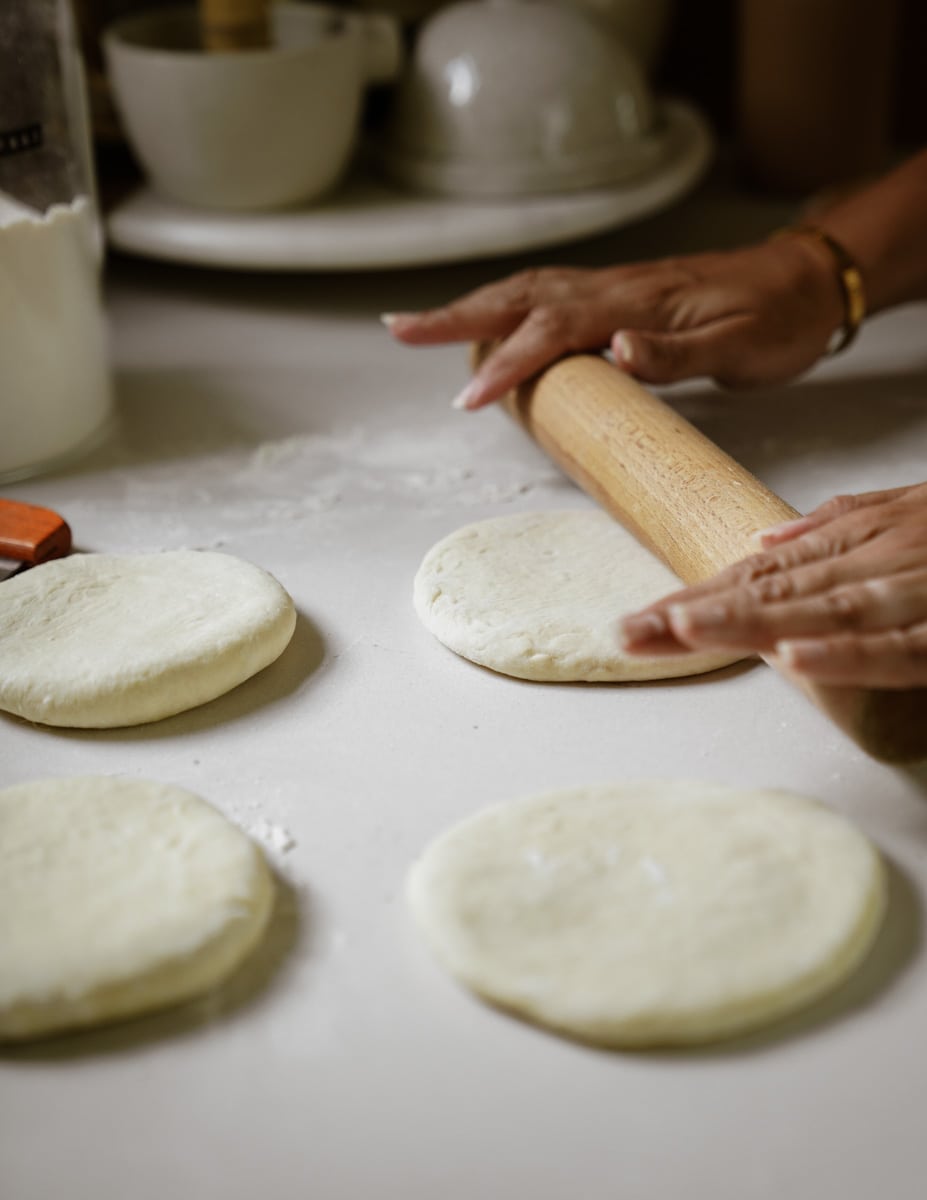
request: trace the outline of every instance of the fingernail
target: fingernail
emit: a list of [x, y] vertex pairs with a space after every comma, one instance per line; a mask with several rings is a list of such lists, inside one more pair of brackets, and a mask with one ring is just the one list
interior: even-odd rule
[[469, 382], [458, 394], [451, 402], [451, 407], [457, 411], [468, 410], [481, 398], [483, 390], [482, 385], [475, 379]]
[[619, 642], [626, 646], [660, 637], [668, 633], [668, 626], [665, 617], [657, 613], [643, 613], [619, 619], [616, 623], [615, 632]]
[[804, 667], [809, 667], [819, 663], [828, 657], [830, 650], [826, 641], [819, 639], [785, 639], [776, 643], [774, 647], [774, 654], [786, 668], [800, 670]]
[[623, 332], [619, 332], [614, 339], [614, 350], [621, 363], [628, 366], [633, 366], [634, 362], [634, 347], [628, 335]]
[[671, 605], [668, 610], [668, 616], [671, 625], [679, 631], [700, 631], [716, 629], [728, 623], [730, 618], [726, 609], [722, 605], [708, 604], [699, 605]]
[[404, 319], [416, 314], [404, 312], [385, 312], [380, 315], [380, 320], [386, 328], [392, 330], [398, 323]]

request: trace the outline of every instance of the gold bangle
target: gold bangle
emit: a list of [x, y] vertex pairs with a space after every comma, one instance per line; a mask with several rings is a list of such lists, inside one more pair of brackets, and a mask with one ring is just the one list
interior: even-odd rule
[[832, 356], [847, 348], [855, 339], [866, 314], [866, 301], [862, 277], [859, 267], [841, 243], [823, 230], [814, 225], [802, 225], [786, 228], [777, 232], [776, 236], [805, 237], [824, 247], [831, 255], [835, 264], [844, 307], [844, 321], [842, 326], [835, 334], [827, 351]]

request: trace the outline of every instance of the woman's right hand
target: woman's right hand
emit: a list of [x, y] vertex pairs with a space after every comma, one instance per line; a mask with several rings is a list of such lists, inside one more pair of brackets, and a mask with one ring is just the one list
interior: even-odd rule
[[622, 620], [621, 635], [626, 651], [639, 654], [670, 654], [714, 650], [772, 653], [794, 674], [815, 682], [837, 686], [887, 688], [927, 687], [927, 483], [830, 500], [806, 516], [767, 531], [762, 537], [763, 552], [733, 565], [710, 580], [671, 595]]
[[831, 254], [808, 238], [785, 236], [743, 249], [599, 269], [548, 268], [520, 273], [467, 294], [444, 307], [420, 313], [393, 313], [383, 318], [393, 336], [411, 346], [463, 341], [499, 342], [454, 405], [475, 410], [495, 400], [567, 353], [612, 349], [617, 365], [645, 383], [664, 384], [699, 376], [711, 377], [727, 388], [777, 383], [794, 377], [813, 365], [825, 352], [830, 338], [843, 321], [843, 302]]

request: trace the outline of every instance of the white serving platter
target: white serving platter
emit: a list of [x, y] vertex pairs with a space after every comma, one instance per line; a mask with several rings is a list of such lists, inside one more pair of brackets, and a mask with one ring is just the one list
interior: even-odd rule
[[706, 121], [694, 108], [680, 101], [665, 101], [664, 108], [667, 153], [660, 168], [614, 188], [488, 202], [409, 193], [360, 168], [339, 191], [322, 204], [301, 210], [248, 214], [200, 210], [170, 201], [144, 185], [109, 212], [106, 222], [108, 241], [114, 249], [150, 258], [207, 267], [276, 271], [362, 271], [425, 266], [508, 255], [573, 241], [622, 226], [666, 208], [692, 189], [704, 173], [712, 157], [713, 139]]

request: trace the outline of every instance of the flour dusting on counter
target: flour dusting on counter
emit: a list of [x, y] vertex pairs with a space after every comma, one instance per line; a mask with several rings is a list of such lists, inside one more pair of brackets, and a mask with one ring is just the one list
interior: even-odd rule
[[[561, 473], [543, 458], [529, 467], [496, 453], [476, 466], [461, 464], [473, 451], [464, 448], [457, 436], [425, 430], [410, 438], [408, 433], [352, 426], [339, 437], [332, 433], [293, 436], [260, 445], [251, 455], [250, 470], [255, 473], [301, 467], [312, 495], [319, 496], [319, 511], [332, 506], [353, 490], [361, 496], [382, 495], [409, 500], [423, 507], [450, 507], [508, 503], [546, 486], [557, 487], [567, 483]], [[328, 490], [316, 491], [323, 479]]]
[[255, 824], [248, 829], [249, 835], [268, 849], [280, 854], [285, 854], [297, 846], [297, 841], [287, 829], [280, 825], [274, 823], [265, 817], [261, 817]]
[[[90, 549], [126, 552], [182, 549], [232, 549], [273, 529], [288, 541], [310, 539], [317, 548], [347, 539], [358, 521], [365, 526], [386, 508], [428, 519], [531, 504], [551, 508], [578, 495], [575, 487], [528, 438], [498, 411], [464, 419], [448, 411], [444, 396], [435, 396], [431, 405], [400, 398], [373, 404], [368, 385], [335, 404], [316, 391], [312, 374], [323, 369], [311, 353], [297, 366], [282, 364], [261, 379], [227, 364], [209, 370], [172, 358], [169, 372], [157, 371], [131, 340], [124, 339], [115, 365], [120, 417], [112, 436], [91, 462], [106, 488], [92, 487], [88, 476], [77, 477], [68, 499], [68, 519]], [[110, 528], [106, 545], [93, 543], [93, 529]], [[176, 343], [176, 331], [162, 334], [167, 349]]]

